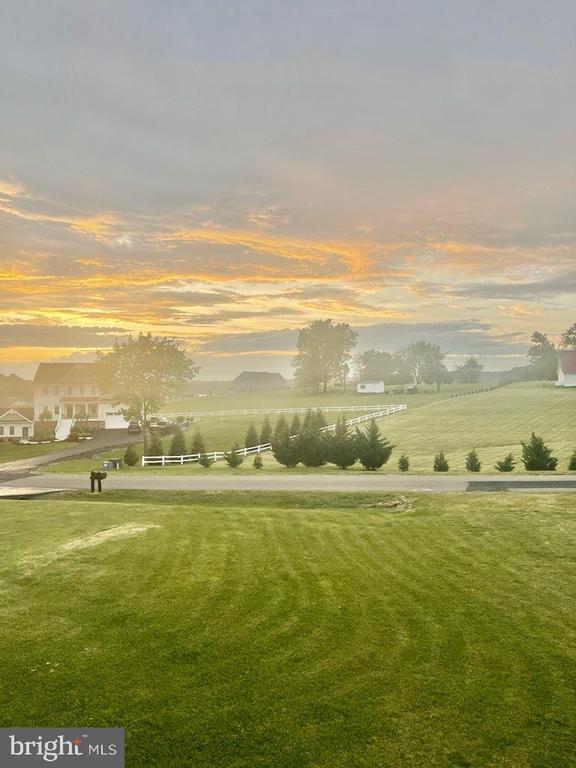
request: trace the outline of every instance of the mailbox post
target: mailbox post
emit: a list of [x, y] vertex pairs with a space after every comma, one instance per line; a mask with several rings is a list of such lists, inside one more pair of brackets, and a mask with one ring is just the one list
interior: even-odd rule
[[95, 493], [95, 486], [97, 482], [97, 492], [100, 493], [102, 492], [102, 480], [106, 479], [107, 473], [103, 471], [99, 470], [92, 470], [90, 474], [91, 488], [91, 493]]

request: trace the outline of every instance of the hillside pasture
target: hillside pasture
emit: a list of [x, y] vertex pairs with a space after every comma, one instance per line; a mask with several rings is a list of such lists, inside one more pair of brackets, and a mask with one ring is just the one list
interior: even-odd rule
[[[528, 439], [532, 430], [541, 435], [553, 448], [559, 460], [559, 471], [566, 471], [569, 458], [576, 445], [576, 424], [573, 415], [576, 411], [576, 391], [557, 388], [546, 382], [511, 385], [489, 391], [436, 397], [431, 393], [404, 398], [408, 411], [378, 421], [381, 431], [396, 447], [383, 472], [398, 472], [397, 460], [401, 453], [407, 454], [411, 462], [410, 472], [431, 473], [435, 453], [445, 451], [452, 472], [465, 472], [465, 457], [469, 450], [475, 447], [481, 457], [483, 473], [493, 473], [495, 462], [512, 451], [518, 463], [515, 473], [523, 472], [520, 441]], [[252, 420], [259, 430], [263, 416], [206, 416], [188, 430], [186, 442], [189, 446], [196, 427], [202, 432], [208, 450], [227, 450], [236, 440], [242, 447], [248, 426]], [[192, 464], [174, 467], [137, 469], [127, 471], [200, 472], [230, 471], [223, 463], [217, 463], [207, 470]], [[92, 458], [56, 464], [51, 469], [61, 472], [89, 470], [94, 463]], [[269, 454], [263, 454], [264, 471], [301, 472], [305, 469], [286, 470]], [[249, 458], [236, 472], [253, 472]], [[339, 471], [333, 465], [313, 471]], [[165, 451], [169, 454], [170, 438], [164, 438]], [[346, 471], [362, 471], [358, 464]], [[335, 420], [337, 415], [331, 414], [329, 421]], [[117, 451], [107, 455], [118, 455]]]

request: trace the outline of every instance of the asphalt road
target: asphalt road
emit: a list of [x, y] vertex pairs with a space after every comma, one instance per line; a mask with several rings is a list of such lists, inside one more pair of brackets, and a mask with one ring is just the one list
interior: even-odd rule
[[[536, 475], [515, 479], [507, 478], [497, 475], [485, 475], [480, 478], [476, 475], [395, 475], [380, 473], [342, 473], [295, 474], [227, 475], [223, 474], [184, 476], [154, 474], [146, 472], [115, 474], [112, 470], [104, 482], [104, 489], [185, 490], [223, 491], [230, 490], [343, 491], [446, 492], [511, 490], [544, 492], [576, 490], [576, 477], [568, 475], [553, 476], [547, 475]], [[25, 478], [15, 477], [2, 484], [9, 486], [26, 486], [32, 488], [86, 489], [90, 486], [88, 475], [76, 474], [32, 474]]]

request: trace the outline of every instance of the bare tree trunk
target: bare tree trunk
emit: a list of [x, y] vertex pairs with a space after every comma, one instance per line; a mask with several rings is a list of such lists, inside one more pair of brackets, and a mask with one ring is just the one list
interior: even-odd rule
[[143, 452], [145, 456], [147, 454], [148, 444], [147, 419], [147, 411], [146, 407], [143, 407], [142, 412], [142, 425], [143, 447]]

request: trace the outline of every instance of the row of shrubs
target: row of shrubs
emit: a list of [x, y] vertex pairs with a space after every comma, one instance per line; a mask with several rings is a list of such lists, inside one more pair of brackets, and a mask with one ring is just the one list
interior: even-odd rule
[[[394, 448], [381, 434], [377, 424], [373, 419], [366, 430], [351, 430], [344, 417], [339, 419], [334, 430], [330, 432], [322, 432], [327, 423], [323, 412], [309, 410], [301, 423], [299, 416], [295, 414], [290, 424], [282, 415], [278, 420], [273, 431], [267, 417], [259, 434], [253, 424], [249, 426], [244, 443], [246, 448], [271, 443], [272, 453], [277, 462], [287, 467], [295, 467], [299, 464], [309, 467], [319, 467], [331, 462], [343, 470], [359, 462], [367, 470], [377, 470], [388, 462]], [[555, 471], [559, 462], [542, 438], [532, 433], [529, 441], [522, 443], [522, 463], [527, 471]], [[192, 440], [190, 453], [200, 455], [199, 464], [209, 467], [213, 461], [208, 457], [202, 434], [196, 430]], [[181, 455], [186, 453], [186, 441], [183, 433], [179, 429], [172, 438], [169, 450], [170, 455]], [[240, 466], [246, 459], [239, 453], [241, 447], [236, 444], [225, 454], [224, 459], [230, 467]], [[473, 448], [465, 458], [465, 467], [470, 472], [480, 472], [483, 466], [477, 451]], [[493, 466], [498, 472], [512, 472], [518, 464], [511, 452]], [[451, 467], [443, 451], [434, 456], [432, 469], [436, 472], [448, 472]], [[163, 455], [164, 451], [160, 438], [155, 434], [151, 440], [147, 455]], [[132, 446], [127, 449], [125, 463], [130, 466], [136, 464], [140, 458]], [[403, 453], [398, 460], [399, 471], [406, 472], [410, 470], [410, 458]], [[569, 470], [576, 471], [576, 449], [569, 462]], [[262, 460], [259, 454], [254, 458], [254, 468], [261, 468]]]

